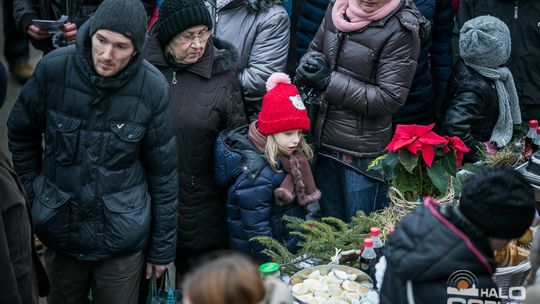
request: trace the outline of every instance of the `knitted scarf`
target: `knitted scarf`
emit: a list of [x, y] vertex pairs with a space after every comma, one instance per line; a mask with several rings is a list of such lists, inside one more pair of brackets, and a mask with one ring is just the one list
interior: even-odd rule
[[397, 8], [401, 1], [402, 0], [391, 0], [382, 7], [374, 12], [368, 13], [361, 9], [358, 4], [357, 0], [336, 0], [332, 12], [332, 21], [337, 29], [343, 32], [350, 32], [362, 29], [373, 21], [379, 20], [387, 16]]
[[498, 96], [499, 112], [499, 116], [491, 135], [490, 140], [496, 143], [498, 147], [504, 147], [509, 143], [512, 137], [513, 129], [513, 124], [520, 124], [522, 121], [518, 97], [515, 86], [514, 80], [510, 70], [506, 67], [491, 68], [474, 64], [464, 60], [466, 64], [483, 76], [488, 78], [494, 80]]
[[[321, 193], [316, 187], [308, 159], [302, 151], [297, 151], [291, 155], [286, 155], [280, 154], [279, 159], [282, 169], [287, 175], [279, 187], [274, 190], [274, 197], [277, 204], [282, 205], [290, 203], [296, 198], [299, 205], [307, 205], [320, 199]], [[261, 152], [265, 152], [267, 137], [259, 132], [255, 121], [249, 126], [248, 137], [255, 146]]]

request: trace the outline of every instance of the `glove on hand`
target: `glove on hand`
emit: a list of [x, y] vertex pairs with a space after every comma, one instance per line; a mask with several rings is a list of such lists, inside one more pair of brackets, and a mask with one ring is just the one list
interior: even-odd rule
[[324, 90], [328, 85], [330, 81], [331, 76], [330, 70], [326, 62], [326, 58], [323, 56], [309, 56], [304, 60], [302, 60], [296, 70], [296, 76], [299, 81], [307, 86], [317, 89]]

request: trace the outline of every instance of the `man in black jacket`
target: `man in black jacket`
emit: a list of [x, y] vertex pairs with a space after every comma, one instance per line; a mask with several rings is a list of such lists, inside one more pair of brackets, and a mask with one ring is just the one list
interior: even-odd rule
[[46, 247], [44, 255], [52, 287], [47, 303], [83, 303], [90, 287], [97, 303], [136, 303], [141, 272], [145, 259], [147, 278], [154, 272], [160, 276], [175, 256], [177, 220], [177, 198], [178, 192], [176, 143], [172, 131], [169, 104], [170, 95], [168, 86], [160, 72], [142, 57], [146, 28], [146, 14], [139, 0], [105, 0], [78, 32], [76, 44], [55, 50], [44, 57], [33, 75], [21, 92], [8, 120], [9, 147], [13, 155], [13, 163], [31, 202], [35, 232]]
[[[18, 29], [26, 34], [35, 48], [41, 50], [46, 54], [55, 48], [69, 44], [74, 42], [78, 30], [86, 20], [92, 16], [102, 0], [18, 0], [13, 3], [13, 13]], [[57, 34], [52, 34], [48, 31], [41, 28], [34, 24], [33, 19], [58, 20], [63, 15], [68, 16], [68, 20]], [[156, 0], [141, 0], [145, 8], [147, 15], [151, 16], [153, 11], [156, 6]]]
[[540, 1], [534, 0], [461, 0], [453, 32], [453, 44], [454, 62], [458, 62], [459, 50], [458, 46], [460, 30], [466, 21], [482, 15], [489, 15], [503, 20], [510, 29], [512, 46], [510, 58], [506, 64], [513, 74], [520, 103], [523, 120], [536, 119], [540, 118], [540, 65]]
[[[382, 283], [380, 290], [380, 304], [404, 304], [408, 303], [427, 304], [462, 303], [485, 303], [481, 300], [492, 300], [488, 303], [498, 303], [499, 292], [492, 278], [495, 268], [493, 251], [505, 247], [510, 241], [523, 235], [532, 222], [535, 212], [534, 191], [522, 174], [512, 168], [489, 168], [469, 178], [463, 188], [459, 206], [439, 205], [430, 198], [403, 219], [385, 246], [385, 257], [377, 266], [377, 277]], [[383, 280], [378, 276], [380, 272], [384, 272]], [[386, 263], [386, 271], [381, 268]]]

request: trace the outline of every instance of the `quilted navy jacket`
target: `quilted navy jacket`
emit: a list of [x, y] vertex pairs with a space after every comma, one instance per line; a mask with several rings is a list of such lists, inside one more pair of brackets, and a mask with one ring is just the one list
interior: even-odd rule
[[216, 166], [215, 173], [217, 182], [223, 186], [228, 186], [227, 201], [227, 214], [229, 234], [229, 241], [231, 248], [251, 256], [260, 262], [268, 262], [268, 257], [261, 252], [264, 248], [261, 244], [250, 239], [257, 236], [266, 236], [274, 238], [292, 252], [296, 251], [298, 237], [290, 234], [282, 218], [285, 215], [294, 216], [304, 218], [303, 208], [295, 202], [281, 206], [275, 204], [273, 190], [280, 186], [286, 176], [285, 172], [276, 172], [269, 166], [264, 157], [255, 147], [247, 137], [248, 125], [229, 130], [222, 132], [216, 141]]

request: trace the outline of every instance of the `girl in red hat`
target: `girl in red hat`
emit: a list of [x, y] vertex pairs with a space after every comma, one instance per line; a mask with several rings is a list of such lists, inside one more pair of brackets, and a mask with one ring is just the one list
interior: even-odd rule
[[291, 251], [295, 252], [298, 238], [288, 232], [282, 217], [285, 215], [305, 217], [304, 207], [320, 198], [321, 194], [315, 185], [309, 162], [313, 156], [313, 152], [304, 138], [303, 132], [308, 131], [310, 126], [307, 111], [296, 87], [292, 85], [288, 76], [282, 73], [276, 73], [271, 75], [266, 84], [267, 92], [263, 98], [262, 108], [257, 120], [250, 125], [223, 132], [218, 139], [216, 147], [216, 180], [221, 184], [229, 187], [227, 198], [227, 212], [230, 244], [231, 248], [255, 257], [261, 263], [268, 259], [262, 252], [262, 245], [250, 239], [256, 236], [269, 236], [277, 240]]

